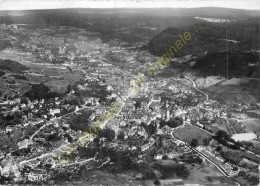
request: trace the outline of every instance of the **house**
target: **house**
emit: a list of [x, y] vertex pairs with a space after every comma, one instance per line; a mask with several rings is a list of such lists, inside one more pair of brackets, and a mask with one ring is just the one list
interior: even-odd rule
[[50, 109], [50, 115], [54, 115], [53, 116], [57, 113], [60, 113], [60, 109]]
[[163, 155], [161, 154], [157, 154], [155, 157], [155, 159], [160, 160], [158, 159], [162, 159]]
[[105, 63], [101, 64], [104, 66], [102, 67], [108, 67], [113, 65], [111, 64]]
[[148, 143], [146, 144], [141, 146], [141, 151], [145, 151], [149, 149], [150, 147], [154, 145], [154, 142], [150, 142], [152, 143]]
[[150, 144], [148, 143], [146, 144], [141, 146], [141, 151], [145, 151], [149, 149], [150, 148]]
[[203, 125], [198, 122], [196, 122], [195, 125], [201, 128], [203, 128]]
[[13, 127], [7, 126], [5, 130], [6, 133], [11, 132], [13, 131]]
[[178, 186], [176, 185], [180, 186], [184, 186], [185, 185], [182, 179], [163, 179], [165, 180], [161, 180], [159, 181], [163, 184], [161, 185], [168, 186], [173, 186], [171, 185]]

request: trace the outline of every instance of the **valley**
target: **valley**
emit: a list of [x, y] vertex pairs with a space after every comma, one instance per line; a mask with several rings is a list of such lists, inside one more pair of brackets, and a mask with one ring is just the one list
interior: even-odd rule
[[[3, 12], [0, 17], [0, 111], [0, 184], [19, 184], [96, 185], [156, 185], [156, 183], [218, 185], [259, 185], [260, 140], [259, 51], [258, 13], [253, 16], [254, 12], [248, 11], [248, 15], [242, 19], [237, 12], [230, 9], [230, 19], [237, 15], [237, 22], [228, 21], [230, 34], [229, 40], [241, 41], [230, 45], [227, 51], [225, 36], [223, 23], [208, 23], [204, 20], [196, 19], [198, 9], [182, 10], [188, 15], [183, 18], [171, 14], [148, 17], [155, 12], [140, 9], [140, 14], [133, 15], [126, 11], [103, 10], [99, 12], [80, 9], [53, 11], [24, 11], [22, 15], [18, 13]], [[155, 76], [150, 76], [147, 71], [182, 33], [196, 30], [200, 25], [202, 29], [170, 59], [170, 65], [160, 68]], [[100, 127], [96, 126], [94, 134], [87, 131], [117, 103], [120, 109]], [[141, 73], [146, 73], [139, 92], [134, 94], [129, 87], [131, 82]], [[85, 138], [85, 144], [79, 144], [78, 139]], [[25, 19], [29, 13], [36, 16]], [[202, 14], [208, 14], [205, 9], [201, 9]]]

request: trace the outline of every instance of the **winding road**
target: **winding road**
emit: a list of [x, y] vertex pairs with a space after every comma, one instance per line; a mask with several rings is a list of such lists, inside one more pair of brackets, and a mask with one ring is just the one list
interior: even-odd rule
[[194, 89], [195, 89], [199, 92], [206, 96], [206, 101], [210, 100], [209, 99], [208, 93], [207, 95], [205, 92], [204, 92], [198, 89], [196, 84], [193, 80], [189, 78], [185, 75], [184, 78], [190, 81], [191, 81], [192, 84]]
[[181, 128], [183, 128], [186, 124], [186, 122], [183, 122], [183, 125], [180, 126], [176, 128], [172, 129], [172, 132], [171, 130], [170, 134], [172, 137], [173, 138], [183, 144], [187, 147], [194, 151], [204, 158], [206, 159], [218, 169], [224, 176], [229, 177], [230, 177], [229, 174], [224, 171], [221, 167], [211, 160], [206, 156], [202, 153], [196, 149], [192, 147], [185, 142], [181, 140], [174, 136], [173, 132], [178, 129]]
[[[172, 132], [171, 130], [170, 134], [172, 137], [173, 138], [179, 142], [185, 145], [185, 146], [189, 148], [201, 156], [216, 167], [225, 177], [231, 178], [233, 177], [226, 172], [225, 171], [223, 168], [214, 162], [209, 158], [201, 152], [197, 150], [198, 149], [192, 147], [185, 142], [181, 140], [174, 136], [173, 132], [178, 129], [181, 128], [183, 128], [186, 124], [185, 120], [183, 123], [184, 124], [176, 128], [172, 129]], [[234, 180], [237, 184], [238, 185], [240, 186], [240, 183], [235, 180]]]

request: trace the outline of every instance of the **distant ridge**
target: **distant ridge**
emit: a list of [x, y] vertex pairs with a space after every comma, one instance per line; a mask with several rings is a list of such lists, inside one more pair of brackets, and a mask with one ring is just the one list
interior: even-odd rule
[[[174, 43], [172, 42], [177, 41], [180, 33], [189, 32], [192, 34], [191, 40], [185, 44], [185, 46], [174, 56], [182, 56], [190, 54], [197, 55], [207, 51], [209, 53], [225, 51], [227, 50], [226, 45], [227, 40], [231, 41], [232, 40], [239, 42], [229, 42], [228, 50], [239, 50], [246, 51], [254, 49], [259, 50], [259, 45], [260, 41], [259, 34], [259, 18], [251, 18], [244, 20], [238, 20], [237, 22], [225, 23], [214, 23], [202, 21], [191, 26], [178, 27], [174, 27], [168, 28], [163, 31], [157, 35], [148, 43], [147, 48], [151, 53], [159, 56], [164, 54], [164, 49], [170, 48]], [[194, 35], [193, 34], [199, 26], [201, 29], [198, 34]]]
[[107, 13], [122, 14], [135, 14], [135, 10], [144, 15], [169, 16], [223, 16], [260, 16], [260, 10], [235, 9], [231, 8], [211, 7], [202, 7], [200, 8], [146, 8], [148, 9], [142, 8], [67, 8], [49, 9], [27, 10], [0, 10], [0, 16], [7, 15], [12, 12], [19, 12], [23, 14], [31, 13], [35, 13], [45, 11], [49, 12], [58, 11], [68, 11], [82, 13], [83, 9], [86, 13], [101, 14]]

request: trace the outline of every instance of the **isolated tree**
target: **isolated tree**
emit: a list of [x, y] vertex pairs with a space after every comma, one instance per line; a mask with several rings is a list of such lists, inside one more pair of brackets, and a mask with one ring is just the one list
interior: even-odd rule
[[70, 91], [74, 89], [72, 87], [70, 83], [67, 87], [67, 93], [68, 93], [72, 92]]
[[229, 136], [224, 130], [219, 130], [216, 134], [215, 136], [217, 140], [221, 142], [222, 141], [229, 140], [230, 137]]
[[208, 146], [211, 140], [210, 138], [204, 138], [203, 141], [203, 145]]
[[161, 185], [160, 181], [156, 178], [154, 182], [154, 185]]
[[217, 148], [215, 149], [217, 152], [221, 152], [222, 151], [222, 147], [221, 146], [217, 146]]
[[166, 155], [163, 155], [162, 158], [162, 160], [166, 160], [170, 158]]
[[190, 144], [190, 146], [195, 147], [196, 147], [200, 144], [198, 144], [198, 140], [193, 138]]

